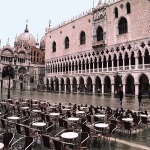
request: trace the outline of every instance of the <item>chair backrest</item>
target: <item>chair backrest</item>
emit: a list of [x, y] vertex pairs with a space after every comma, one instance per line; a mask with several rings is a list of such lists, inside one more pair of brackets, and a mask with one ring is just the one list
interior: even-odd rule
[[64, 122], [62, 118], [60, 118], [58, 119], [59, 123], [59, 127], [64, 127]]
[[81, 124], [82, 133], [83, 132], [87, 132], [87, 128], [86, 124]]
[[131, 128], [131, 123], [129, 122], [123, 122], [124, 126], [124, 127], [126, 130], [130, 130]]
[[87, 147], [87, 142], [89, 138], [89, 134], [86, 132], [81, 132], [80, 135], [81, 136], [80, 139], [80, 148], [83, 147]]
[[54, 144], [55, 150], [62, 150], [62, 145], [61, 141], [54, 139], [53, 138], [53, 142]]
[[148, 120], [147, 122], [147, 117], [141, 117], [141, 121], [143, 124], [147, 124]]
[[65, 120], [63, 120], [64, 124], [64, 128], [67, 129], [68, 129], [68, 122]]
[[92, 118], [91, 115], [87, 115], [86, 117], [88, 122], [92, 122]]
[[50, 137], [46, 135], [42, 135], [43, 145], [45, 147], [50, 149], [51, 148], [50, 141]]
[[27, 150], [32, 150], [32, 146], [34, 141], [34, 138], [29, 136], [26, 136], [25, 138], [25, 142], [24, 149]]
[[52, 132], [53, 127], [54, 123], [51, 121], [48, 122], [47, 132], [50, 133]]
[[4, 149], [8, 149], [14, 137], [14, 134], [10, 132], [5, 132], [7, 133], [3, 133], [3, 139]]
[[30, 130], [28, 126], [23, 126], [24, 128], [25, 134], [26, 136], [30, 136]]
[[21, 125], [17, 123], [15, 124], [17, 132], [17, 133], [22, 134], [21, 129]]
[[117, 129], [117, 125], [113, 123], [112, 122], [109, 126], [109, 132], [110, 134], [114, 134], [116, 129]]

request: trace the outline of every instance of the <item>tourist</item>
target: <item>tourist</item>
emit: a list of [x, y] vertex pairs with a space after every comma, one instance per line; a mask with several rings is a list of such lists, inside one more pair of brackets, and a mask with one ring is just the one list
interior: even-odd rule
[[122, 106], [123, 95], [123, 91], [121, 87], [120, 90], [118, 92], [119, 97], [120, 101], [120, 105]]
[[138, 97], [139, 107], [142, 106], [143, 107], [142, 99], [142, 95], [143, 95], [142, 89], [141, 89], [138, 94]]
[[150, 101], [150, 90], [149, 88], [148, 95]]

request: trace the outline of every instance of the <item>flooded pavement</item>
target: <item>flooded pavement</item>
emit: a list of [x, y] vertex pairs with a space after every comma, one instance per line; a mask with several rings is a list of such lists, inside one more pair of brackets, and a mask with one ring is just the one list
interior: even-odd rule
[[[31, 97], [29, 98], [35, 99], [44, 100], [52, 102], [65, 102], [69, 103], [70, 102], [74, 103], [87, 104], [91, 104], [97, 106], [97, 105], [101, 106], [99, 105], [105, 106], [103, 107], [109, 106], [113, 108], [118, 108], [120, 107], [120, 103], [119, 98], [113, 96], [95, 95], [78, 94], [74, 94], [56, 93], [43, 92], [31, 91], [11, 91], [11, 98], [19, 97], [20, 98], [26, 98]], [[139, 110], [146, 110], [150, 111], [150, 101], [147, 97], [143, 99], [144, 107], [140, 108], [138, 106], [138, 101], [137, 97], [124, 97], [122, 106], [124, 109]], [[1, 94], [1, 98], [6, 98], [7, 96], [7, 90], [2, 92]]]
[[[97, 105], [101, 106], [101, 105], [105, 107], [108, 106], [112, 108], [120, 108], [120, 103], [119, 98], [113, 96], [95, 95], [78, 94], [74, 94], [56, 93], [39, 92], [35, 91], [34, 92], [30, 91], [11, 91], [11, 98], [27, 98], [38, 99], [42, 101], [44, 100], [52, 103], [56, 102], [69, 103], [73, 103], [93, 105], [97, 106]], [[92, 146], [92, 150], [109, 150], [107, 149], [114, 150], [150, 150], [150, 126], [148, 127], [144, 125], [141, 125], [142, 130], [137, 132], [137, 133], [132, 135], [132, 137], [128, 134], [120, 134], [120, 132], [117, 136], [117, 143], [112, 140], [108, 145], [108, 142], [104, 141], [99, 142], [99, 146], [97, 147]], [[138, 106], [138, 102], [137, 97], [124, 97], [123, 102], [123, 108], [125, 109], [129, 109], [137, 111], [141, 110], [143, 111], [148, 110], [146, 111], [150, 112], [150, 100], [147, 98], [143, 99], [144, 107], [140, 108]], [[6, 98], [7, 96], [7, 90], [2, 92], [1, 94], [1, 98]]]

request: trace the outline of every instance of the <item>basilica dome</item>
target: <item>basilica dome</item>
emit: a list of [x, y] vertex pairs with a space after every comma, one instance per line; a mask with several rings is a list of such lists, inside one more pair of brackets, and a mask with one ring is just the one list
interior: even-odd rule
[[17, 37], [16, 41], [18, 45], [27, 44], [34, 47], [36, 46], [36, 41], [33, 35], [29, 33], [28, 27], [26, 24], [26, 27], [24, 31], [24, 33], [22, 33]]

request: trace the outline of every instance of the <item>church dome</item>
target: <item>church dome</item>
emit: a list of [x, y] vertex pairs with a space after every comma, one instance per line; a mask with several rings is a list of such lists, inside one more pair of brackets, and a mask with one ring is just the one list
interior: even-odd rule
[[26, 27], [24, 31], [24, 33], [22, 33], [17, 37], [16, 41], [18, 45], [27, 44], [34, 47], [36, 46], [36, 41], [33, 35], [29, 33], [28, 27], [26, 24]]
[[46, 36], [44, 35], [41, 39], [40, 44], [40, 48], [41, 50], [45, 50], [45, 46]]

